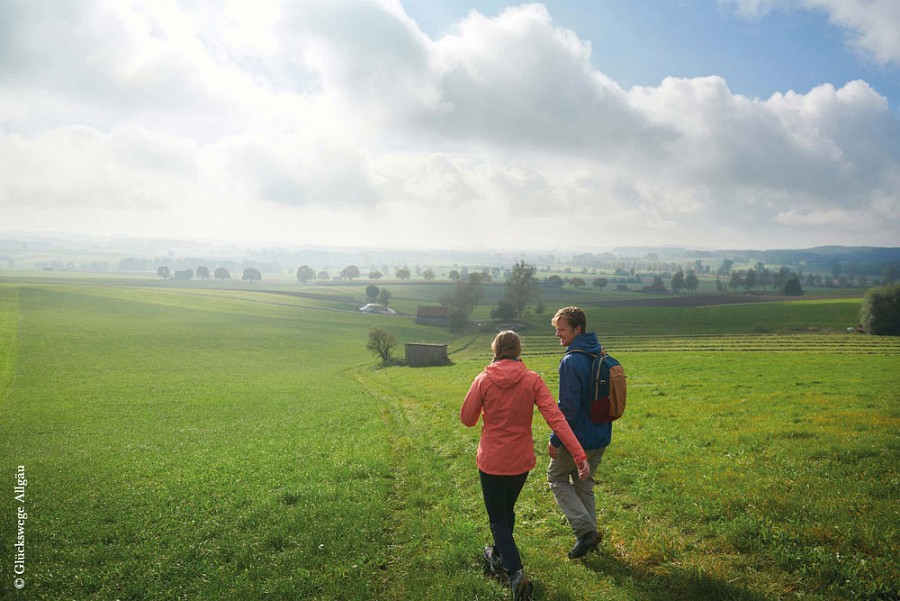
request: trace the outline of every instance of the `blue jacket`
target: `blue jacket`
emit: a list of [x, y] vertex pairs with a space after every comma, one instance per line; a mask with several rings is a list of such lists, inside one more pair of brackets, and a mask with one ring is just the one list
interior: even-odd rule
[[[583, 448], [589, 450], [608, 446], [611, 441], [612, 423], [596, 424], [590, 419], [589, 410], [591, 391], [591, 369], [593, 358], [585, 353], [571, 351], [575, 349], [595, 354], [600, 352], [601, 346], [595, 333], [587, 332], [576, 336], [568, 348], [567, 353], [559, 362], [559, 386], [558, 405]], [[549, 440], [556, 448], [562, 444], [560, 440], [554, 432]]]

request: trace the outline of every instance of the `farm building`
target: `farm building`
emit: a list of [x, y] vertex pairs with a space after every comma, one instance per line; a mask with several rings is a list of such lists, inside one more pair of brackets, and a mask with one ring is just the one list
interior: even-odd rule
[[425, 325], [432, 325], [442, 327], [449, 327], [449, 308], [441, 306], [418, 306], [417, 313], [416, 322]]
[[416, 343], [405, 343], [405, 360], [407, 365], [413, 367], [420, 367], [450, 364], [447, 353], [448, 344]]

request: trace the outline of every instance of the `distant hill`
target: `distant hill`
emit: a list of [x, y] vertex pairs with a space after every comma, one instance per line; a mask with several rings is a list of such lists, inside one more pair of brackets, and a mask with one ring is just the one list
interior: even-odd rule
[[900, 274], [900, 247], [826, 246], [802, 249], [717, 249], [681, 246], [633, 246], [575, 254], [551, 251], [406, 249], [299, 246], [254, 247], [243, 243], [165, 239], [145, 239], [53, 234], [0, 233], [0, 268], [144, 272], [155, 272], [158, 266], [165, 265], [173, 269], [195, 268], [199, 265], [222, 266], [232, 270], [248, 266], [259, 268], [265, 273], [292, 272], [300, 265], [307, 264], [320, 268], [340, 269], [352, 263], [363, 267], [378, 266], [386, 273], [396, 266], [408, 266], [449, 264], [474, 268], [489, 266], [509, 267], [519, 259], [540, 266], [566, 264], [581, 267], [614, 266], [621, 261], [684, 264], [700, 260], [706, 265], [715, 268], [725, 260], [731, 260], [737, 268], [752, 267], [757, 261], [772, 266], [787, 266], [797, 271], [824, 273], [839, 265], [845, 273], [880, 277], [888, 270]]
[[864, 265], [900, 263], [900, 247], [832, 246], [823, 246], [805, 249], [775, 249], [771, 250], [731, 249], [714, 250], [683, 247], [625, 247], [613, 249], [613, 255], [641, 258], [654, 254], [661, 260], [668, 260], [690, 258], [717, 258], [747, 261], [757, 261], [769, 264], [795, 265], [802, 264], [815, 265], [856, 264]]
[[823, 246], [807, 249], [792, 249], [760, 251], [742, 251], [742, 253], [748, 255], [753, 259], [758, 259], [768, 264], [793, 264], [804, 263], [812, 265], [853, 264], [867, 265], [874, 264], [883, 264], [900, 262], [900, 248]]

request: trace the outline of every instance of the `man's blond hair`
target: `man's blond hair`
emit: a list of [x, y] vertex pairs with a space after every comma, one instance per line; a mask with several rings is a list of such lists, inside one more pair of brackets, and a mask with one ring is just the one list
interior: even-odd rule
[[580, 326], [582, 333], [586, 331], [586, 316], [584, 312], [580, 307], [570, 306], [558, 310], [550, 322], [555, 328], [559, 319], [563, 319], [567, 322], [569, 326], [575, 329]]

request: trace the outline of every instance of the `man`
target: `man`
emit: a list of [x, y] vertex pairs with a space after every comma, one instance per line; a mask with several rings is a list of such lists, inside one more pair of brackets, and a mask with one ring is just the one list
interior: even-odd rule
[[591, 368], [593, 356], [600, 352], [601, 346], [594, 332], [586, 332], [586, 317], [582, 309], [575, 307], [566, 307], [559, 310], [551, 321], [561, 345], [569, 348], [559, 364], [559, 407], [586, 453], [590, 467], [590, 477], [580, 481], [574, 460], [554, 432], [547, 446], [551, 459], [548, 469], [548, 481], [559, 506], [565, 515], [576, 536], [576, 543], [567, 555], [573, 559], [582, 557], [599, 545], [601, 537], [597, 529], [594, 474], [611, 439], [612, 423], [596, 424], [589, 417], [589, 400], [591, 393]]

